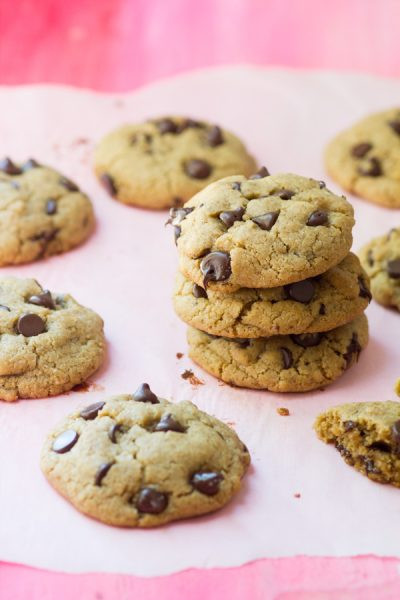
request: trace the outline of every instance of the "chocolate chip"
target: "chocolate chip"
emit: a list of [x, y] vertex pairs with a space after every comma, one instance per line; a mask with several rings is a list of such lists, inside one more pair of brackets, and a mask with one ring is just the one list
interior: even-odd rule
[[190, 482], [195, 489], [201, 493], [210, 496], [216, 495], [219, 491], [221, 481], [224, 479], [222, 474], [215, 472], [206, 472], [198, 472], [192, 475]]
[[310, 279], [305, 280], [293, 283], [285, 287], [285, 291], [286, 290], [290, 298], [298, 302], [306, 304], [310, 302], [314, 296], [315, 292], [315, 283]]
[[45, 210], [46, 214], [51, 215], [55, 214], [57, 210], [57, 203], [55, 199], [51, 198], [50, 198], [46, 201], [46, 205]]
[[369, 445], [368, 447], [373, 450], [378, 450], [376, 451], [387, 453], [391, 452], [391, 447], [388, 443], [384, 442], [386, 441], [378, 440]]
[[9, 307], [0, 304], [0, 310], [5, 310], [11, 312]]
[[320, 180], [319, 182], [318, 180], [319, 188], [322, 189], [326, 188], [326, 183], [324, 181]]
[[288, 200], [292, 198], [295, 194], [295, 192], [291, 190], [286, 189], [282, 189], [278, 194], [279, 197], [284, 200]]
[[2, 171], [8, 174], [9, 175], [18, 175], [22, 173], [21, 169], [16, 165], [13, 162], [10, 158], [7, 157], [1, 160], [0, 161], [0, 171]]
[[367, 253], [367, 261], [369, 266], [372, 267], [374, 265], [373, 250], [371, 249], [369, 249]]
[[399, 279], [400, 277], [400, 258], [398, 259], [392, 260], [387, 263], [387, 270], [389, 277], [395, 279]]
[[307, 334], [292, 335], [290, 336], [293, 342], [305, 348], [316, 346], [320, 343], [323, 337], [323, 333], [305, 333]]
[[382, 175], [382, 170], [380, 161], [377, 158], [373, 157], [369, 159], [368, 160], [368, 166], [364, 167], [365, 166], [361, 166], [357, 169], [359, 173], [364, 176], [377, 177]]
[[352, 147], [351, 152], [352, 156], [356, 158], [363, 158], [372, 148], [373, 147], [371, 143], [364, 142], [366, 143], [360, 143]]
[[221, 212], [219, 215], [219, 219], [225, 224], [227, 228], [230, 228], [234, 223], [234, 222], [242, 220], [242, 218], [245, 212], [245, 209], [241, 207], [238, 208], [233, 210]]
[[324, 304], [322, 302], [320, 305], [319, 314], [321, 315], [325, 315], [326, 313], [326, 308]]
[[164, 415], [161, 419], [157, 424], [154, 429], [155, 432], [163, 432], [172, 431], [181, 433], [185, 432], [185, 428], [176, 420], [174, 418], [169, 412], [168, 414]]
[[335, 445], [336, 450], [348, 461], [350, 461], [353, 465], [353, 458], [349, 450], [344, 446], [343, 445], [336, 442]]
[[117, 441], [117, 434], [118, 432], [122, 432], [122, 428], [120, 424], [113, 424], [109, 430], [108, 435], [108, 436], [112, 443], [116, 443]]
[[45, 243], [46, 244], [53, 240], [56, 236], [59, 230], [59, 229], [55, 228], [48, 231], [41, 232], [35, 235], [30, 238], [31, 241], [40, 241]]
[[177, 245], [177, 241], [179, 238], [181, 234], [181, 227], [179, 225], [175, 225], [174, 228], [174, 237], [175, 245]]
[[159, 403], [158, 397], [151, 391], [149, 385], [146, 383], [141, 384], [133, 395], [134, 400], [141, 402], [149, 402], [153, 404]]
[[23, 172], [30, 170], [33, 168], [37, 168], [41, 166], [35, 159], [29, 158], [26, 162], [22, 164], [21, 168]]
[[112, 176], [106, 173], [103, 173], [100, 177], [100, 181], [103, 186], [106, 190], [112, 197], [116, 196], [117, 192], [117, 188], [115, 184], [115, 182]]
[[269, 212], [252, 218], [251, 220], [258, 225], [261, 229], [269, 231], [277, 221], [280, 211], [276, 211], [274, 212]]
[[232, 189], [236, 190], [241, 191], [241, 183], [239, 182], [233, 182], [231, 188], [232, 186]]
[[102, 481], [107, 474], [114, 462], [108, 462], [110, 463], [105, 463], [101, 464], [95, 475], [95, 485], [97, 486], [101, 486]]
[[284, 347], [279, 348], [281, 351], [283, 363], [283, 368], [286, 369], [290, 369], [293, 364], [293, 358], [292, 354], [290, 350]]
[[194, 207], [174, 207], [170, 209], [169, 214], [169, 218], [166, 223], [166, 225], [169, 224], [177, 225], [181, 223], [187, 216], [189, 214], [194, 210]]
[[52, 446], [52, 450], [57, 453], [62, 454], [67, 452], [71, 450], [78, 440], [79, 436], [77, 432], [71, 429], [69, 429], [58, 435], [53, 442]]
[[396, 120], [388, 122], [388, 124], [396, 134], [400, 136], [400, 120]]
[[39, 315], [31, 313], [23, 314], [18, 320], [17, 327], [18, 332], [26, 337], [30, 337], [38, 335], [42, 333], [45, 329], [45, 323]]
[[178, 125], [177, 129], [177, 133], [181, 133], [183, 131], [188, 128], [203, 128], [204, 126], [201, 122], [194, 120], [190, 118], [187, 118]]
[[212, 171], [210, 164], [203, 160], [197, 159], [193, 159], [186, 162], [185, 167], [185, 171], [188, 176], [197, 179], [203, 179], [208, 178]]
[[230, 342], [233, 342], [240, 346], [241, 348], [245, 348], [249, 347], [251, 342], [249, 339], [243, 338], [223, 338]]
[[178, 128], [176, 124], [170, 119], [168, 117], [157, 122], [156, 125], [158, 129], [162, 135], [169, 133], [177, 133]]
[[257, 173], [253, 174], [248, 178], [252, 180], [256, 179], [260, 179], [269, 176], [270, 174], [266, 167], [264, 166], [262, 166]]
[[393, 452], [398, 456], [400, 456], [400, 420], [396, 420], [393, 424], [391, 428], [391, 437], [393, 444]]
[[80, 415], [84, 420], [93, 420], [97, 417], [100, 410], [104, 407], [105, 404], [106, 403], [102, 401], [91, 404], [81, 410]]
[[353, 333], [352, 339], [351, 340], [347, 348], [346, 352], [343, 356], [346, 362], [346, 369], [350, 367], [352, 363], [353, 356], [356, 355], [356, 361], [358, 361], [359, 355], [362, 349], [358, 341], [358, 337], [356, 333]]
[[368, 299], [369, 303], [372, 299], [372, 295], [364, 280], [360, 275], [358, 278], [359, 288], [360, 290], [359, 295], [360, 297]]
[[208, 298], [208, 296], [206, 290], [200, 286], [196, 284], [193, 284], [192, 292], [194, 297], [197, 298]]
[[163, 512], [166, 508], [168, 504], [168, 496], [164, 493], [158, 491], [153, 488], [147, 487], [141, 489], [138, 494], [136, 501], [136, 506], [139, 511], [143, 513], [154, 514], [159, 514]]
[[353, 431], [353, 430], [357, 428], [357, 423], [351, 420], [348, 420], [343, 423], [343, 424], [345, 432]]
[[328, 214], [324, 211], [313, 211], [309, 216], [306, 224], [309, 226], [317, 226], [326, 225], [328, 222]]
[[172, 206], [175, 208], [181, 207], [184, 203], [184, 201], [181, 197], [175, 196], [172, 199]]
[[221, 129], [217, 126], [214, 126], [208, 131], [207, 136], [207, 141], [210, 146], [213, 147], [220, 145], [224, 142], [224, 140]]
[[59, 183], [68, 190], [71, 191], [79, 191], [79, 188], [74, 182], [67, 178], [63, 176], [62, 175], [59, 179]]
[[201, 271], [204, 276], [203, 282], [204, 288], [207, 288], [209, 281], [224, 281], [228, 279], [232, 273], [231, 268], [231, 261], [229, 253], [219, 251], [215, 251], [210, 253], [201, 260], [200, 267]]
[[42, 293], [35, 295], [29, 297], [27, 302], [36, 305], [44, 307], [50, 309], [54, 310], [56, 308], [51, 294], [49, 290], [44, 290]]

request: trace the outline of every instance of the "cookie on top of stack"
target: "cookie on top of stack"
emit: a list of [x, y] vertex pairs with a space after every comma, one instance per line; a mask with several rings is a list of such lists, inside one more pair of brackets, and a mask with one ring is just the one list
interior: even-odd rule
[[352, 244], [353, 209], [346, 199], [330, 192], [323, 182], [291, 174], [270, 175], [265, 167], [249, 178], [242, 176], [227, 177], [212, 184], [196, 195], [181, 208], [171, 210], [170, 223], [175, 227], [175, 237], [179, 255], [179, 266], [174, 295], [174, 307], [179, 317], [188, 324], [189, 356], [204, 369], [226, 382], [237, 386], [281, 392], [307, 391], [328, 385], [355, 363], [368, 340], [368, 323], [363, 313], [371, 298], [368, 278], [356, 256], [349, 252]]

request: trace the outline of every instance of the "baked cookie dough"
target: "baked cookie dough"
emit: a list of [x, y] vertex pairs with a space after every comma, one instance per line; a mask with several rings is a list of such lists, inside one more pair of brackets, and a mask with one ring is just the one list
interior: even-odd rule
[[374, 239], [361, 250], [360, 257], [363, 266], [371, 279], [371, 290], [373, 298], [379, 303], [385, 306], [393, 307], [400, 311], [400, 228], [390, 230], [386, 235]]
[[327, 147], [325, 158], [327, 170], [333, 179], [347, 190], [369, 201], [392, 208], [400, 207], [400, 108], [394, 108], [385, 111], [370, 115], [355, 124], [335, 137]]
[[69, 294], [59, 295], [43, 289], [39, 283], [32, 279], [19, 279], [11, 277], [0, 278], [0, 400], [12, 402], [20, 398], [38, 398], [56, 395], [67, 391], [84, 381], [97, 370], [103, 361], [105, 353], [105, 341], [103, 331], [103, 321], [95, 312], [78, 304]]
[[156, 396], [144, 383], [133, 395], [118, 395], [75, 412], [54, 429], [47, 438], [41, 455], [41, 467], [49, 482], [80, 511], [109, 525], [129, 527], [150, 527], [215, 511], [225, 505], [238, 491], [250, 461], [249, 453], [234, 431], [217, 419], [199, 410], [190, 402], [171, 403]]
[[382, 483], [389, 483], [400, 488], [400, 402], [385, 401], [383, 402], [366, 402], [345, 404], [333, 408], [318, 416], [314, 426], [318, 437], [325, 442], [333, 444], [347, 463], [374, 481]]
[[168, 207], [181, 205], [211, 182], [236, 173], [250, 175], [256, 171], [256, 163], [240, 140], [230, 132], [210, 123], [176, 116], [149, 120], [143, 123], [124, 126], [110, 133], [101, 140], [96, 149], [94, 159], [94, 168], [101, 182], [112, 197], [124, 203], [154, 209], [164, 209]]
[[88, 238], [94, 227], [94, 216], [92, 204], [88, 197], [80, 191], [77, 185], [50, 167], [39, 165], [35, 160], [31, 159], [22, 164], [16, 164], [7, 158], [0, 161], [0, 266], [31, 262], [52, 255], [70, 250]]
[[234, 339], [212, 336], [193, 328], [188, 328], [189, 356], [205, 370], [225, 382], [236, 386], [257, 389], [265, 389], [276, 392], [302, 392], [324, 387], [334, 381], [358, 360], [360, 352], [366, 347], [368, 340], [368, 322], [363, 314], [350, 323], [328, 332], [252, 339]]
[[171, 220], [175, 228], [180, 270], [186, 277], [202, 287], [225, 292], [233, 292], [241, 287], [256, 288], [266, 288], [284, 285], [318, 275], [340, 262], [348, 253], [352, 243], [353, 209], [344, 197], [339, 197], [327, 190], [323, 182], [290, 174], [269, 176], [267, 171], [261, 177], [247, 179], [242, 176], [229, 177], [212, 184], [192, 198], [183, 208], [172, 211]]
[[365, 311], [371, 298], [368, 278], [356, 256], [350, 253], [341, 263], [319, 276], [282, 287], [270, 288], [242, 288], [230, 294], [226, 294], [201, 287], [187, 279], [181, 273], [177, 274], [173, 301], [176, 313], [184, 321], [193, 327], [218, 336], [248, 338], [279, 335], [321, 332], [333, 329], [350, 321]]

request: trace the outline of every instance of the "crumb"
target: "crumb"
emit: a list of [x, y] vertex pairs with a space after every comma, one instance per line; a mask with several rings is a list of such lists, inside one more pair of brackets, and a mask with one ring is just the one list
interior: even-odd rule
[[295, 493], [294, 496], [296, 498], [301, 498], [301, 494], [299, 493]]
[[183, 353], [179, 352], [176, 353], [176, 358], [179, 359], [181, 359], [184, 355]]
[[93, 382], [84, 382], [80, 384], [78, 384], [72, 388], [72, 391], [78, 392], [99, 391], [104, 391], [105, 388], [101, 385]]
[[398, 379], [395, 385], [395, 392], [399, 397], [400, 395], [400, 379]]
[[284, 407], [281, 407], [276, 409], [278, 414], [282, 416], [289, 416], [290, 414], [289, 410], [288, 409]]
[[191, 370], [185, 370], [181, 375], [181, 377], [185, 380], [189, 380], [190, 384], [193, 385], [202, 385], [205, 383], [199, 379]]
[[72, 145], [84, 145], [89, 144], [90, 140], [89, 139], [84, 137], [80, 137], [72, 141]]

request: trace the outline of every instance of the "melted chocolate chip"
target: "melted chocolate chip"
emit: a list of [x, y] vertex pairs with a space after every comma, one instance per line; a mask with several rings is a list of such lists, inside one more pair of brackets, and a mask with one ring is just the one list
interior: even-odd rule
[[108, 462], [110, 463], [105, 463], [101, 464], [95, 475], [95, 485], [97, 486], [101, 486], [102, 482], [102, 481], [107, 474], [114, 462]]
[[306, 224], [309, 226], [318, 226], [327, 225], [328, 223], [328, 214], [324, 211], [313, 211], [309, 216]]
[[47, 308], [52, 310], [56, 309], [54, 301], [51, 294], [49, 290], [44, 290], [42, 293], [35, 295], [30, 296], [27, 301], [29, 303]]
[[197, 159], [193, 159], [188, 161], [185, 165], [185, 171], [188, 176], [192, 178], [199, 179], [203, 179], [208, 178], [212, 171], [210, 164], [203, 160]]
[[106, 173], [103, 173], [100, 177], [100, 181], [103, 186], [110, 195], [114, 197], [117, 193], [117, 188], [114, 180], [112, 176]]
[[393, 445], [393, 452], [397, 455], [395, 456], [400, 456], [400, 420], [396, 420], [393, 424], [391, 428], [391, 437]]
[[259, 216], [253, 217], [251, 220], [258, 225], [261, 229], [265, 230], [270, 231], [277, 220], [279, 215], [279, 210], [274, 212], [269, 212]]
[[357, 428], [357, 423], [351, 420], [348, 420], [343, 423], [343, 424], [345, 432], [349, 432], [352, 431]]
[[387, 270], [389, 277], [395, 279], [399, 279], [400, 277], [400, 258], [398, 259], [392, 260], [387, 263]]
[[113, 424], [109, 430], [108, 432], [108, 436], [110, 440], [112, 443], [116, 443], [117, 441], [117, 434], [118, 432], [122, 432], [122, 428], [120, 424]]
[[196, 284], [193, 284], [192, 292], [194, 297], [197, 298], [208, 298], [208, 296], [206, 290], [200, 286]]
[[239, 182], [233, 182], [231, 188], [232, 186], [232, 189], [236, 190], [241, 191], [241, 183]]
[[158, 129], [162, 135], [169, 133], [173, 134], [177, 133], [178, 129], [177, 125], [169, 118], [165, 118], [157, 122], [156, 125]]
[[163, 512], [166, 508], [168, 504], [168, 496], [164, 493], [158, 491], [153, 488], [147, 487], [141, 489], [138, 494], [136, 501], [136, 506], [139, 511], [143, 513], [154, 514], [159, 514]]
[[356, 158], [363, 158], [372, 148], [373, 147], [371, 143], [364, 142], [366, 143], [360, 143], [352, 147], [351, 152], [352, 156]]
[[74, 182], [67, 178], [63, 176], [62, 175], [59, 179], [59, 183], [68, 190], [71, 191], [79, 191], [79, 188]]
[[201, 260], [200, 267], [201, 271], [204, 276], [203, 282], [204, 288], [207, 288], [209, 281], [224, 281], [228, 279], [232, 273], [230, 255], [225, 252], [216, 251], [210, 253]]
[[45, 210], [46, 214], [51, 215], [55, 214], [57, 211], [57, 203], [55, 199], [51, 198], [49, 198], [46, 202]]
[[290, 298], [298, 302], [306, 304], [310, 302], [314, 296], [315, 292], [315, 283], [310, 279], [305, 280], [293, 283], [285, 287], [285, 291], [286, 290]]
[[375, 157], [371, 157], [373, 158], [368, 159], [368, 165], [364, 167], [365, 166], [361, 166], [357, 169], [359, 173], [364, 176], [377, 177], [382, 175], [382, 169], [380, 161]]
[[79, 436], [77, 432], [71, 429], [69, 429], [58, 435], [53, 442], [52, 446], [52, 450], [57, 453], [62, 454], [67, 452], [71, 450], [78, 440]]
[[290, 336], [293, 342], [305, 348], [316, 346], [320, 343], [323, 337], [323, 333], [305, 333], [307, 334], [292, 335]]
[[372, 295], [364, 280], [360, 275], [358, 278], [359, 288], [360, 290], [359, 295], [360, 297], [368, 299], [369, 303], [372, 299]]
[[174, 237], [175, 245], [177, 245], [177, 242], [181, 234], [181, 227], [179, 225], [175, 225], [174, 228]]
[[234, 222], [242, 220], [242, 218], [245, 212], [245, 209], [241, 207], [238, 208], [233, 210], [221, 212], [219, 215], [219, 219], [225, 224], [227, 228], [230, 228], [234, 223]]
[[80, 415], [80, 417], [84, 419], [85, 420], [93, 420], [97, 417], [100, 410], [104, 407], [105, 403], [105, 402], [102, 401], [91, 404], [81, 410]]
[[270, 174], [268, 170], [265, 166], [262, 166], [257, 173], [253, 174], [248, 178], [252, 180], [256, 179], [260, 179], [269, 176]]
[[141, 384], [133, 395], [133, 400], [141, 402], [149, 402], [153, 404], [159, 403], [158, 397], [151, 391], [149, 385], [146, 383]]
[[400, 136], [400, 120], [395, 120], [388, 122], [388, 124], [396, 134]]
[[45, 323], [42, 318], [38, 315], [33, 313], [28, 313], [23, 315], [18, 319], [17, 328], [19, 333], [26, 337], [32, 337], [40, 334], [45, 331]]
[[10, 158], [7, 157], [1, 160], [0, 161], [0, 171], [2, 171], [9, 175], [18, 175], [22, 173], [21, 169], [16, 165], [13, 162]]
[[286, 369], [290, 369], [293, 364], [293, 358], [292, 354], [290, 350], [284, 347], [279, 348], [281, 351], [283, 363], [283, 368]]
[[154, 429], [155, 432], [163, 432], [172, 431], [181, 433], [185, 432], [185, 428], [169, 413], [164, 415], [161, 419], [157, 424]]
[[353, 333], [353, 335], [346, 352], [343, 356], [346, 362], [346, 369], [351, 366], [353, 360], [353, 356], [356, 355], [355, 361], [358, 361], [359, 355], [362, 349], [358, 341], [358, 337], [356, 333]]
[[220, 145], [224, 142], [224, 140], [221, 129], [217, 126], [214, 126], [208, 131], [207, 136], [207, 141], [210, 146], [213, 147]]
[[198, 472], [192, 475], [190, 482], [195, 489], [201, 493], [210, 496], [216, 495], [219, 491], [220, 485], [223, 479], [223, 475], [219, 473], [215, 472], [206, 472]]
[[295, 194], [295, 192], [291, 190], [286, 189], [282, 189], [278, 194], [279, 197], [284, 200], [288, 200], [292, 198]]
[[34, 159], [31, 158], [26, 161], [26, 162], [22, 164], [21, 168], [23, 172], [30, 170], [34, 168], [39, 168], [41, 165]]

